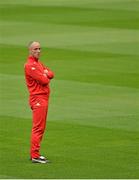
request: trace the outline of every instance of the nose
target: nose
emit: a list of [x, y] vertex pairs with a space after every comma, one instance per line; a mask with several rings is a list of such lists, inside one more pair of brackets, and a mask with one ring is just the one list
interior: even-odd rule
[[40, 52], [42, 50], [38, 49], [37, 48], [37, 52]]

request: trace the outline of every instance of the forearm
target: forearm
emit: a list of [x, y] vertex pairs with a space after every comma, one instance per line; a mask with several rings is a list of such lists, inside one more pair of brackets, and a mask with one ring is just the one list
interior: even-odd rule
[[50, 70], [46, 68], [45, 70], [44, 68], [44, 74], [46, 74], [46, 76], [50, 79], [54, 78], [54, 73]]

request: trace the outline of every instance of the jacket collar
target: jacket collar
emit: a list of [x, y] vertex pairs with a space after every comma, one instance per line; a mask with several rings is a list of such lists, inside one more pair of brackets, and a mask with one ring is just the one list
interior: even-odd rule
[[28, 61], [31, 62], [38, 62], [38, 59], [30, 55], [28, 58]]

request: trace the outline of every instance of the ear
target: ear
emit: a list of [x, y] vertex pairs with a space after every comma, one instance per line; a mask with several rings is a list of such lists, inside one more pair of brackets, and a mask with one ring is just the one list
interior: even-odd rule
[[32, 51], [32, 47], [30, 47], [27, 49], [31, 52]]

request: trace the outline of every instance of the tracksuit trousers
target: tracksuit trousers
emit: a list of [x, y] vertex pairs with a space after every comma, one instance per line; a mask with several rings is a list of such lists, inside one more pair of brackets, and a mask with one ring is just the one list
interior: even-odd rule
[[46, 121], [48, 109], [48, 105], [49, 95], [31, 95], [30, 98], [29, 102], [32, 110], [32, 126], [31, 137], [31, 141], [30, 154], [31, 158], [38, 158], [40, 155], [40, 147], [41, 141], [43, 137], [46, 126]]

